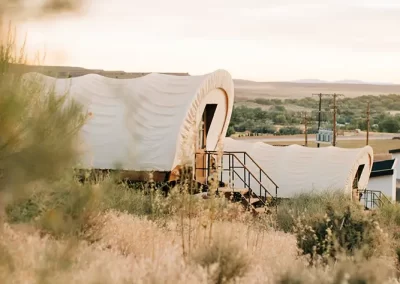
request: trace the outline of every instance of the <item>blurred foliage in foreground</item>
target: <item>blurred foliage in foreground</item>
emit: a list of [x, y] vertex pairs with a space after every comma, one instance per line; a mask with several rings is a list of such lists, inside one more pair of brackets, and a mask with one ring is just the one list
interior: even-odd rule
[[0, 202], [0, 212], [3, 212], [5, 203], [9, 197], [15, 196], [27, 190], [32, 183], [42, 180], [53, 180], [73, 165], [77, 156], [76, 140], [78, 131], [82, 127], [86, 117], [81, 106], [68, 98], [66, 94], [62, 96], [56, 96], [52, 89], [44, 89], [40, 81], [35, 78], [27, 79], [20, 75], [8, 73], [9, 63], [25, 63], [27, 58], [24, 52], [24, 48], [17, 49], [15, 41], [15, 34], [10, 30], [5, 41], [0, 42], [0, 167]]

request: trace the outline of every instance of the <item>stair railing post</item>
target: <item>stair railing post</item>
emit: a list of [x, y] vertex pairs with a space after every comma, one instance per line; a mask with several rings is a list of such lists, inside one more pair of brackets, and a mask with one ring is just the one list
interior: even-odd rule
[[224, 170], [223, 165], [224, 153], [222, 153], [221, 158], [220, 165], [219, 163], [220, 171], [220, 181], [223, 182], [223, 174]]
[[375, 199], [375, 194], [372, 192], [371, 191], [372, 196], [373, 206], [375, 207], [376, 202]]
[[232, 180], [232, 187], [234, 193], [235, 191], [235, 169], [234, 162], [235, 158], [234, 160], [234, 155], [232, 155], [232, 177], [233, 175]]
[[211, 155], [210, 153], [206, 151], [205, 154], [206, 152], [207, 161], [206, 174], [207, 182], [210, 176], [210, 165], [211, 159], [210, 155]]
[[248, 209], [251, 210], [251, 205], [252, 207], [251, 201], [252, 193], [250, 185], [248, 187]]
[[249, 210], [251, 210], [251, 205], [252, 207], [251, 200], [252, 194], [251, 183], [251, 179], [250, 172], [251, 171], [247, 170], [248, 174], [248, 182], [249, 198], [248, 196], [249, 200]]
[[373, 199], [372, 192], [369, 192], [368, 196], [369, 195], [368, 201], [369, 200], [367, 203], [368, 203], [371, 209], [372, 209], [372, 205], [371, 204], [373, 203]]
[[229, 165], [228, 165], [229, 181], [229, 186], [232, 187], [233, 190], [232, 183], [232, 177], [231, 170], [232, 172], [231, 165], [231, 155], [229, 152], [228, 157], [228, 161]]
[[[244, 187], [246, 187], [247, 182], [246, 181], [246, 170], [244, 166], [243, 168], [244, 183]], [[243, 153], [244, 160], [242, 161], [244, 161], [243, 164], [246, 165], [246, 155]]]
[[194, 173], [194, 179], [196, 182], [197, 178], [197, 153], [195, 152], [194, 167], [195, 168]]
[[[262, 178], [261, 169], [259, 169], [259, 176], [260, 184], [259, 189], [260, 193], [260, 197], [262, 197], [262, 193], [261, 189], [262, 185], [261, 187], [262, 182]], [[265, 200], [266, 202], [266, 196], [265, 197], [264, 201]], [[266, 193], [265, 191], [265, 195], [266, 195]]]

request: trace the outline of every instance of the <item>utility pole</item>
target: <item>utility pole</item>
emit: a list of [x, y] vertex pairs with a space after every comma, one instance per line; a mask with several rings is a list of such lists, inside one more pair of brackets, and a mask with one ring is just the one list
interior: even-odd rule
[[340, 94], [333, 94], [333, 142], [333, 146], [336, 146], [336, 124], [337, 118], [336, 120], [337, 111], [337, 107], [336, 100], [338, 96], [344, 96]]
[[304, 119], [303, 121], [304, 125], [305, 143], [305, 147], [308, 147], [308, 121], [307, 113], [305, 111], [304, 113]]
[[[319, 97], [319, 104], [318, 119], [318, 131], [319, 133], [321, 122], [321, 115], [322, 99], [322, 93], [318, 93], [320, 94], [313, 94], [314, 97], [315, 95]], [[320, 147], [320, 143], [317, 143], [317, 147], [319, 148]]]
[[[318, 132], [319, 132], [321, 124], [321, 120], [322, 104], [322, 96], [330, 96], [333, 94], [324, 94], [321, 93], [317, 94], [312, 94], [312, 96], [318, 96], [319, 98], [319, 102], [318, 119]], [[320, 143], [317, 143], [317, 147], [319, 148], [320, 147]]]
[[370, 102], [368, 102], [367, 107], [367, 128], [366, 141], [366, 145], [369, 145], [369, 138], [370, 122]]

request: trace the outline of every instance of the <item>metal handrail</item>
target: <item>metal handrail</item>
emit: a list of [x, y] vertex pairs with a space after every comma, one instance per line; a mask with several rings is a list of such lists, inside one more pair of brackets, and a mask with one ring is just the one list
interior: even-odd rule
[[364, 200], [365, 200], [365, 204], [366, 206], [369, 204], [373, 206], [379, 207], [383, 207], [381, 206], [391, 202], [381, 191], [364, 189], [365, 190], [358, 191], [365, 194], [365, 197], [360, 198]]
[[[210, 172], [210, 159], [211, 155], [216, 155], [227, 156], [229, 161], [229, 165], [227, 170], [223, 165], [223, 160], [221, 165], [218, 164], [217, 169], [221, 169], [221, 181], [223, 181], [223, 172], [229, 171], [229, 180], [228, 184], [232, 187], [233, 192], [235, 192], [234, 180], [236, 175], [243, 183], [245, 188], [249, 190], [249, 206], [251, 206], [250, 202], [250, 198], [255, 197], [265, 205], [268, 198], [277, 199], [278, 186], [271, 178], [247, 152], [241, 151], [226, 151], [222, 152], [214, 151], [206, 151], [199, 153], [195, 153], [196, 157], [200, 154], [209, 156], [204, 158], [209, 161], [207, 166], [201, 168], [195, 167], [195, 174], [197, 170], [206, 170], [205, 176], [209, 176]], [[248, 157], [258, 169], [260, 174], [260, 179], [256, 178], [255, 174], [247, 167], [246, 162], [246, 157]], [[264, 174], [270, 182], [274, 185], [275, 189], [275, 196], [266, 188], [262, 182], [262, 174]], [[260, 195], [256, 194], [254, 190], [251, 187], [250, 180], [251, 176], [260, 188]], [[236, 169], [243, 169], [243, 179], [241, 176]], [[236, 154], [243, 154], [243, 163]], [[235, 159], [240, 164], [235, 166]], [[262, 198], [261, 197], [265, 198], [265, 202]], [[248, 176], [248, 182], [246, 177]], [[261, 194], [263, 190], [264, 194]], [[246, 200], [243, 196], [242, 198]]]
[[238, 152], [234, 151], [232, 152], [228, 152], [226, 153], [231, 153], [235, 154], [238, 153], [246, 155], [257, 167], [274, 185], [275, 186], [279, 188], [279, 187], [271, 178], [259, 165], [247, 152]]
[[[248, 157], [257, 167], [273, 184], [275, 186], [278, 188], [280, 187], [272, 180], [272, 179], [259, 165], [247, 152], [241, 151], [224, 151], [222, 155], [229, 154], [242, 154]], [[217, 154], [221, 152], [215, 151], [207, 151], [204, 153]]]
[[[250, 185], [246, 183], [234, 169], [233, 172], [233, 173], [237, 175], [239, 178], [244, 184], [244, 185], [248, 187], [250, 195], [249, 193], [249, 198], [248, 202], [250, 206], [251, 193], [254, 191], [250, 188]], [[257, 194], [256, 196], [263, 204], [264, 205], [266, 204]], [[233, 187], [233, 192], [235, 192], [234, 189]], [[244, 198], [243, 196], [242, 198]]]
[[230, 155], [236, 158], [237, 161], [238, 159], [238, 162], [242, 165], [245, 170], [247, 170], [250, 175], [255, 179], [257, 183], [261, 185], [265, 192], [269, 194], [271, 197], [272, 195], [265, 187], [254, 175], [247, 167], [247, 166], [242, 163], [238, 157], [234, 154], [230, 153], [229, 155]]

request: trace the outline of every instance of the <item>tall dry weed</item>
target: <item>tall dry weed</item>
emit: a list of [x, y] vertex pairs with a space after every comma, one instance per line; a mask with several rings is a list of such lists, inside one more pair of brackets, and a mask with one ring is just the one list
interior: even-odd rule
[[200, 248], [193, 254], [192, 259], [194, 262], [207, 269], [207, 270], [210, 275], [210, 281], [217, 284], [228, 283], [241, 278], [248, 272], [250, 265], [250, 257], [246, 253], [244, 249], [240, 244], [233, 242], [228, 242], [220, 236], [217, 236], [210, 245]]
[[381, 283], [386, 284], [395, 284], [400, 283], [396, 276], [396, 271], [390, 262], [384, 259], [375, 258], [368, 260], [362, 258], [357, 260], [351, 259], [344, 259], [339, 261], [333, 265], [323, 269], [319, 268], [313, 268], [301, 269], [300, 267], [294, 268], [282, 275], [277, 282], [279, 284], [349, 284], [368, 283], [375, 284]]

